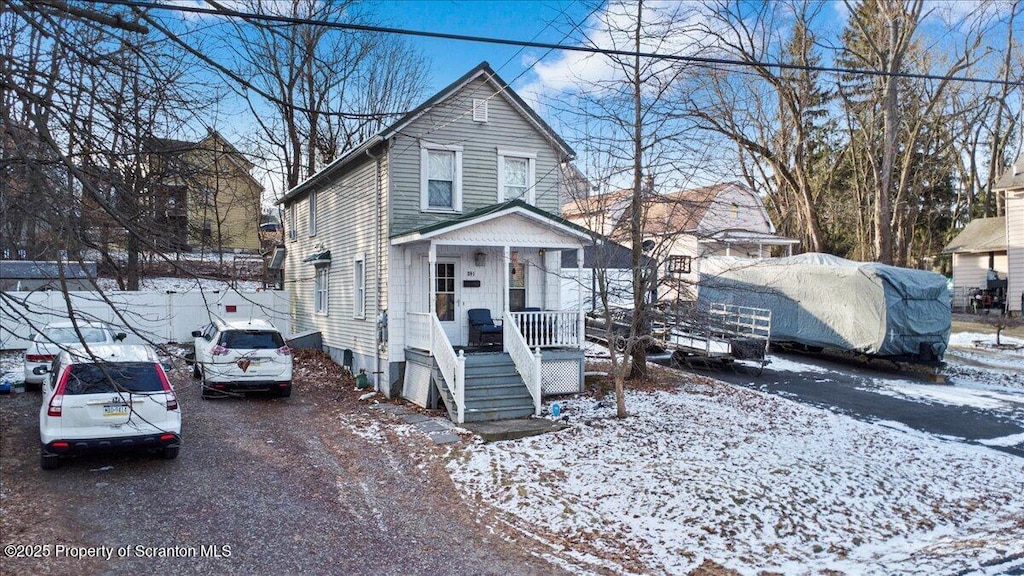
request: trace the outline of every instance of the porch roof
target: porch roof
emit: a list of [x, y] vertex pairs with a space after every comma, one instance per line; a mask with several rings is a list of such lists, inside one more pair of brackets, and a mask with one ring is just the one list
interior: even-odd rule
[[770, 233], [739, 229], [720, 230], [698, 241], [705, 244], [722, 243], [743, 243], [769, 245], [796, 245], [801, 242], [796, 239], [785, 237]]
[[[570, 247], [593, 244], [592, 233], [581, 226], [519, 200], [513, 200], [479, 209], [448, 220], [392, 236], [391, 245], [399, 245], [430, 240], [446, 240], [453, 244], [480, 245], [494, 244], [498, 245], [511, 244], [534, 245], [552, 247]], [[539, 229], [547, 234], [537, 235]], [[512, 226], [499, 226], [503, 222]]]

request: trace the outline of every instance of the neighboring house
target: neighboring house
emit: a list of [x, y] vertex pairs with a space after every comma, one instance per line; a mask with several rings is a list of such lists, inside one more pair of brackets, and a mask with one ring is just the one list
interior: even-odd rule
[[[433, 405], [440, 396], [455, 421], [494, 419], [539, 414], [542, 394], [579, 392], [582, 388], [583, 310], [565, 310], [560, 301], [561, 253], [569, 249], [580, 263], [589, 232], [557, 216], [564, 166], [574, 153], [569, 146], [484, 62], [394, 123], [295, 187], [282, 200], [285, 216], [285, 288], [291, 291], [295, 331], [321, 331], [324, 348], [338, 361], [366, 373], [388, 397], [402, 396], [422, 405]], [[469, 310], [487, 311], [498, 327], [482, 327], [469, 323]]]
[[216, 131], [211, 130], [206, 137], [196, 142], [151, 137], [145, 144], [149, 160], [150, 173], [147, 184], [150, 189], [146, 199], [152, 220], [153, 240], [172, 250], [259, 250], [261, 246], [258, 227], [260, 222], [260, 205], [263, 188], [250, 173], [255, 166]]
[[[1006, 280], [1009, 272], [1007, 253], [1007, 226], [1005, 217], [975, 218], [943, 249], [943, 253], [951, 254], [954, 292], [954, 306], [965, 310], [970, 303], [969, 299], [973, 291], [989, 291], [989, 270], [998, 275], [997, 283]], [[994, 283], [992, 293], [996, 290]]]
[[94, 283], [97, 276], [97, 262], [76, 263], [72, 262], [0, 260], [0, 291], [18, 291], [61, 290], [64, 285], [70, 291], [91, 291], [97, 289]]
[[1022, 156], [997, 180], [993, 187], [997, 192], [1001, 191], [1005, 197], [1006, 250], [1007, 262], [1007, 308], [1009, 312], [1021, 314], [1024, 306], [1024, 156]]
[[[661, 299], [695, 300], [697, 295], [698, 281], [702, 268], [716, 269], [723, 264], [720, 257], [763, 258], [772, 256], [773, 249], [785, 250], [785, 255], [790, 255], [798, 240], [778, 236], [765, 207], [756, 193], [739, 183], [726, 183], [664, 194], [647, 193], [644, 198], [643, 235], [653, 257], [663, 261]], [[564, 218], [628, 245], [632, 211], [631, 206], [632, 190], [624, 190], [574, 199], [563, 207]]]

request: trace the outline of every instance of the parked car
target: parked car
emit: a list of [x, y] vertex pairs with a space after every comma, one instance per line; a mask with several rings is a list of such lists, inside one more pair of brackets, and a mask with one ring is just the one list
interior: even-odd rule
[[166, 460], [178, 457], [181, 439], [181, 415], [176, 395], [154, 349], [143, 345], [119, 345], [99, 344], [88, 348], [74, 345], [59, 353], [50, 366], [34, 368], [34, 375], [44, 376], [40, 414], [41, 467], [46, 470], [56, 469], [60, 457], [113, 450], [136, 449], [157, 450]]
[[26, 388], [38, 388], [45, 376], [33, 373], [35, 368], [41, 366], [49, 366], [62, 349], [84, 342], [88, 344], [113, 344], [123, 341], [127, 335], [122, 332], [116, 332], [114, 328], [107, 324], [92, 322], [78, 322], [78, 331], [82, 334], [80, 338], [72, 321], [61, 321], [48, 324], [39, 332], [33, 335], [28, 347], [24, 353], [24, 377]]
[[195, 339], [195, 360], [193, 376], [202, 379], [202, 397], [207, 398], [227, 395], [232, 392], [270, 392], [282, 397], [290, 397], [292, 389], [292, 354], [282, 335], [270, 322], [260, 319], [233, 321], [216, 319], [202, 330], [191, 333]]

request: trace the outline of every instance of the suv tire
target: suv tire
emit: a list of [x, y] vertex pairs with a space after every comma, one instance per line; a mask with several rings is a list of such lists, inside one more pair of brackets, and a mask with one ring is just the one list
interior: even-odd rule
[[161, 453], [161, 457], [165, 460], [172, 460], [177, 458], [179, 453], [180, 447], [178, 446], [174, 446], [172, 447], [168, 447], [163, 449]]
[[287, 398], [291, 396], [292, 389], [292, 385], [290, 383], [287, 387], [279, 389], [277, 393], [278, 397], [283, 398]]

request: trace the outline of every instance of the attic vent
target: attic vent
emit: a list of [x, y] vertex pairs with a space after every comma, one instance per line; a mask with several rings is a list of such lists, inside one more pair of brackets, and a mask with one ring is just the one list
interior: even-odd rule
[[488, 122], [488, 99], [473, 99], [473, 120], [476, 122]]

